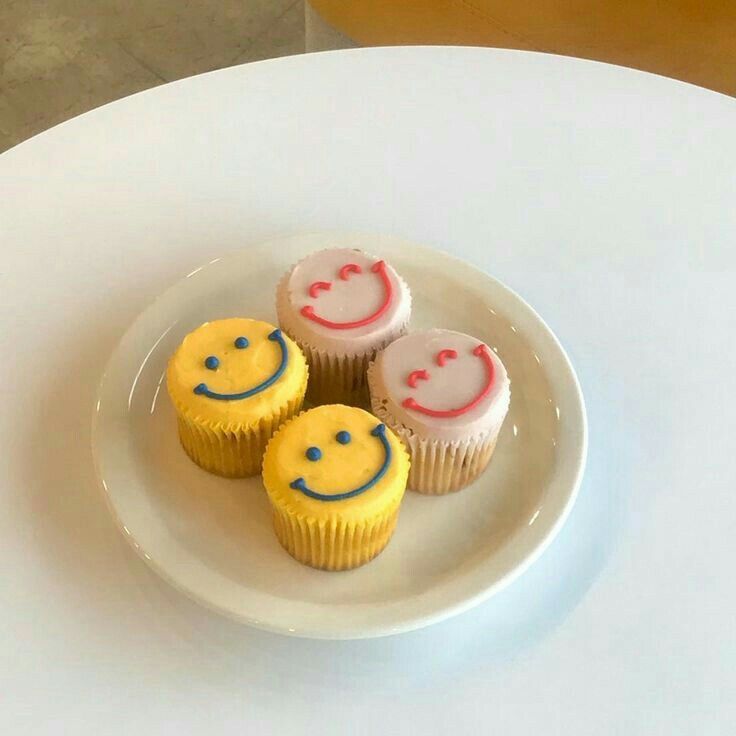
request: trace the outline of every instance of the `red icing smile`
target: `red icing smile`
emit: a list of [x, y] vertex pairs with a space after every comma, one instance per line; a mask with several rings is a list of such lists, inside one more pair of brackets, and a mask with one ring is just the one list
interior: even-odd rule
[[[370, 324], [380, 318], [389, 308], [392, 296], [392, 285], [386, 270], [386, 264], [382, 260], [375, 263], [371, 268], [371, 272], [379, 274], [384, 288], [384, 300], [378, 309], [372, 314], [362, 319], [349, 322], [335, 322], [322, 317], [316, 314], [313, 306], [309, 305], [302, 307], [300, 313], [306, 318], [331, 329], [350, 329]], [[351, 273], [359, 274], [363, 272], [358, 264], [349, 263], [340, 268], [338, 275], [341, 280], [349, 280]], [[330, 290], [331, 282], [318, 281], [309, 286], [308, 291], [311, 298], [318, 298], [320, 290]]]
[[[423, 406], [411, 397], [404, 400], [401, 406], [436, 418], [451, 418], [463, 415], [478, 405], [489, 393], [492, 387], [494, 378], [494, 364], [485, 344], [480, 344], [472, 351], [473, 355], [482, 359], [487, 369], [487, 377], [486, 384], [476, 397], [465, 405], [458, 408], [446, 410], [436, 410]], [[429, 374], [424, 370], [410, 372], [407, 382], [411, 388], [415, 388], [419, 378], [429, 380]], [[457, 351], [450, 349], [446, 349], [439, 352], [436, 359], [439, 366], [444, 366], [447, 358], [457, 358]]]

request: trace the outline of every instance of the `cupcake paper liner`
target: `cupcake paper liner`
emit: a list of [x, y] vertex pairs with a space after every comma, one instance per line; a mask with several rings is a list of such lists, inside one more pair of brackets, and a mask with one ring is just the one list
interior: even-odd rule
[[409, 490], [429, 495], [442, 495], [460, 490], [474, 481], [483, 471], [489, 463], [496, 445], [498, 433], [460, 442], [452, 443], [424, 440], [404, 427], [391, 427], [409, 449], [411, 460], [411, 466], [408, 483]]
[[191, 459], [205, 470], [226, 477], [236, 478], [257, 475], [261, 469], [262, 459], [268, 441], [281, 424], [299, 413], [303, 403], [307, 382], [306, 377], [299, 392], [286, 404], [279, 407], [272, 414], [263, 417], [255, 424], [247, 426], [230, 425], [226, 426], [196, 417], [189, 416], [182, 407], [176, 406], [179, 435], [182, 446]]
[[310, 367], [311, 380], [307, 392], [308, 401], [315, 405], [340, 403], [368, 408], [370, 404], [366, 376], [366, 372], [368, 365], [375, 355], [375, 351], [351, 356], [342, 356], [317, 349], [301, 342], [293, 337], [304, 353]]
[[347, 522], [335, 517], [320, 521], [296, 513], [290, 509], [273, 506], [273, 522], [276, 535], [283, 548], [298, 561], [309, 566], [330, 571], [348, 570], [366, 564], [379, 554], [387, 545], [393, 533], [398, 517], [399, 507], [398, 503], [384, 515], [360, 522]]

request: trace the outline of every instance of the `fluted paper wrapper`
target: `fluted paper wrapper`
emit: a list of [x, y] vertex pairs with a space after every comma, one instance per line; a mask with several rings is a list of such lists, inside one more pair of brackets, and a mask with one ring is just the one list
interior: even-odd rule
[[262, 460], [268, 441], [282, 423], [295, 416], [301, 411], [307, 384], [306, 379], [299, 393], [273, 413], [260, 419], [256, 424], [245, 427], [241, 426], [226, 426], [190, 416], [176, 406], [180, 441], [185, 451], [194, 462], [205, 470], [226, 477], [236, 478], [257, 475], [261, 470]]
[[303, 352], [308, 362], [310, 377], [307, 392], [307, 401], [314, 405], [339, 403], [369, 409], [370, 403], [366, 373], [368, 366], [374, 359], [378, 352], [395, 340], [408, 332], [409, 318], [382, 341], [367, 351], [347, 354], [335, 352], [318, 347], [304, 340], [299, 334], [298, 325], [288, 299], [288, 292], [284, 285], [290, 274], [286, 274], [277, 288], [276, 306], [279, 325], [297, 344]]
[[365, 564], [373, 559], [385, 548], [393, 533], [398, 517], [399, 508], [398, 504], [384, 515], [359, 522], [347, 522], [335, 517], [320, 521], [297, 513], [288, 508], [273, 506], [273, 520], [276, 536], [286, 551], [299, 562], [317, 568], [330, 571], [348, 570]]
[[407, 485], [410, 490], [429, 495], [441, 495], [460, 490], [471, 483], [481, 474], [488, 464], [495, 448], [498, 432], [493, 436], [481, 437], [455, 443], [427, 440], [419, 437], [404, 428], [391, 426], [408, 448], [411, 458], [411, 468]]

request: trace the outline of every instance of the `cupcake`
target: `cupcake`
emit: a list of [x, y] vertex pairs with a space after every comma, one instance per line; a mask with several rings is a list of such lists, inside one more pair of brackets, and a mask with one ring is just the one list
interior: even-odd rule
[[297, 263], [281, 280], [277, 289], [277, 312], [281, 327], [294, 339], [304, 352], [310, 367], [310, 381], [308, 399], [315, 404], [336, 403], [368, 406], [366, 368], [378, 351], [406, 332], [411, 310], [411, 297], [407, 285], [386, 262], [356, 249], [330, 249], [313, 253]]
[[306, 361], [300, 349], [278, 329], [267, 323], [250, 319], [231, 318], [206, 323], [187, 335], [169, 362], [167, 372], [167, 388], [177, 414], [180, 440], [187, 454], [205, 470], [228, 477], [244, 477], [259, 473], [266, 444], [280, 424], [300, 412], [306, 389], [308, 373]]
[[434, 329], [410, 334], [394, 342], [379, 354], [367, 371], [373, 412], [398, 434], [408, 449], [411, 457], [411, 470], [408, 485], [410, 489], [427, 494], [442, 494], [461, 489], [475, 479], [486, 467], [491, 457], [510, 402], [510, 381], [502, 362], [486, 344], [465, 334], [443, 329]]
[[273, 511], [274, 530], [279, 541], [286, 551], [301, 563], [327, 570], [346, 570], [365, 564], [381, 552], [387, 544], [394, 530], [409, 471], [408, 455], [398, 438], [375, 417], [362, 409], [340, 405], [324, 405], [305, 412], [283, 425], [268, 444], [263, 463], [263, 479]]

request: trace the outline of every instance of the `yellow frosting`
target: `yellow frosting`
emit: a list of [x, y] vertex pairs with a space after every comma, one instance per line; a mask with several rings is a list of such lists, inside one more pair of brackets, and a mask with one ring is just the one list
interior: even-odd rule
[[[354, 497], [336, 501], [315, 500], [289, 485], [298, 478], [303, 478], [309, 489], [325, 495], [341, 494], [360, 487], [371, 480], [384, 464], [386, 452], [381, 440], [370, 432], [382, 422], [364, 410], [343, 405], [324, 405], [305, 412], [283, 425], [270, 442], [264, 457], [264, 483], [273, 504], [291, 514], [320, 522], [337, 517], [346, 523], [357, 523], [376, 519], [397, 508], [404, 494], [409, 468], [409, 458], [401, 442], [391, 430], [386, 427], [385, 435], [391, 449], [391, 457], [385, 474], [366, 491]], [[316, 461], [309, 460], [305, 454], [310, 447], [320, 448], [321, 458]], [[347, 444], [340, 444], [335, 437], [339, 431], [349, 431], [352, 440]]]
[[[231, 318], [206, 323], [187, 335], [169, 362], [167, 373], [168, 391], [179, 413], [191, 421], [216, 429], [235, 430], [256, 426], [263, 418], [273, 414], [283, 406], [293, 403], [295, 396], [303, 395], [307, 379], [307, 364], [301, 350], [286, 334], [282, 333], [288, 356], [285, 370], [274, 383], [255, 395], [243, 399], [219, 400], [193, 392], [196, 386], [204, 382], [210, 391], [220, 394], [237, 394], [257, 386], [271, 377], [278, 369], [282, 359], [282, 352], [278, 343], [267, 338], [277, 328], [265, 322], [243, 318]], [[209, 356], [217, 357], [219, 364], [216, 370], [206, 368], [205, 361]], [[239, 350], [234, 344], [238, 337], [248, 338], [248, 347]]]

